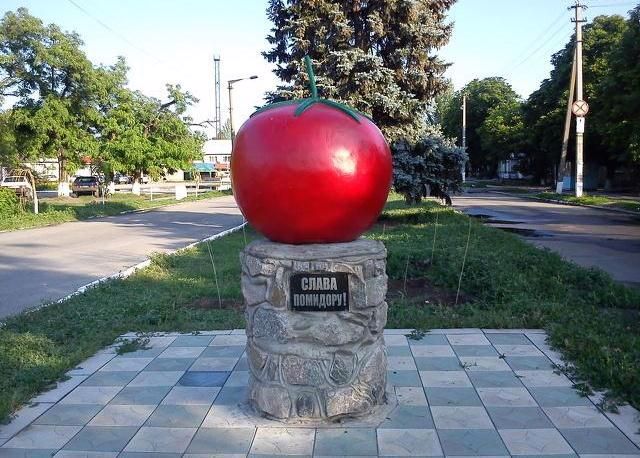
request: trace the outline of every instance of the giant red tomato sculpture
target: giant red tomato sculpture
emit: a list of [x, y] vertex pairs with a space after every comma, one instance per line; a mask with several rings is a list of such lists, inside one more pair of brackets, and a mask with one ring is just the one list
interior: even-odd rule
[[392, 162], [389, 147], [381, 132], [367, 117], [333, 101], [318, 98], [309, 59], [306, 60], [311, 83], [312, 98], [271, 105], [260, 110], [244, 123], [236, 135], [231, 162], [231, 169], [234, 194], [241, 211], [252, 226], [272, 241], [295, 244], [345, 242], [355, 240], [374, 223], [386, 202], [392, 179]]

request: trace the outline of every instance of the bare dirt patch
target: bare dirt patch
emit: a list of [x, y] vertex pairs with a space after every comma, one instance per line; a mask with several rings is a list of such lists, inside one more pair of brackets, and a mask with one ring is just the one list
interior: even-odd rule
[[220, 302], [217, 297], [201, 297], [185, 305], [188, 308], [203, 309], [207, 310], [214, 309], [226, 309], [243, 310], [244, 306], [242, 301], [223, 298]]
[[[407, 280], [401, 279], [396, 280], [390, 279], [388, 283], [388, 290], [387, 297], [389, 300], [398, 299], [408, 299], [413, 303], [424, 306], [437, 305], [441, 305], [454, 306], [456, 302], [456, 291], [447, 288], [436, 286], [427, 278], [422, 277], [417, 278], [407, 278]], [[458, 299], [458, 304], [462, 304], [471, 301], [471, 296], [461, 292]]]

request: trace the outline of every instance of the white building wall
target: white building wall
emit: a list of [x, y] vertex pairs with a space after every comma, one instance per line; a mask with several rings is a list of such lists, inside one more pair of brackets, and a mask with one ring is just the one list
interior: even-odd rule
[[203, 149], [204, 151], [204, 162], [208, 162], [215, 163], [215, 162], [228, 163], [230, 160], [232, 148], [231, 144], [231, 140], [208, 140], [204, 145]]

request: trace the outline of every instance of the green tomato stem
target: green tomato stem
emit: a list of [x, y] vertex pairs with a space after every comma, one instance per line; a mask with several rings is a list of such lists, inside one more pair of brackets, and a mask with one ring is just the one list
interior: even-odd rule
[[316, 83], [311, 60], [309, 56], [305, 55], [304, 59], [304, 63], [306, 67], [308, 78], [309, 76], [309, 84], [311, 92], [311, 98], [315, 99], [318, 98]]
[[312, 62], [307, 54], [304, 58], [304, 62], [309, 80], [309, 86], [311, 93], [311, 97], [299, 100], [292, 100], [279, 102], [264, 106], [252, 114], [251, 117], [274, 108], [290, 105], [296, 105], [296, 109], [294, 113], [295, 118], [301, 115], [312, 106], [319, 103], [324, 105], [329, 106], [342, 112], [360, 124], [360, 116], [363, 116], [370, 120], [371, 118], [355, 110], [348, 106], [332, 100], [319, 98], [317, 89], [315, 76], [313, 71]]

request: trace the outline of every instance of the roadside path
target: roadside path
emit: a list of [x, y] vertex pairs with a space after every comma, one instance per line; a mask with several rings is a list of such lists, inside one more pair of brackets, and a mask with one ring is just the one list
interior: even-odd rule
[[523, 198], [511, 195], [503, 195], [487, 192], [472, 192], [453, 198], [454, 207], [471, 215], [484, 215], [492, 226], [500, 227], [512, 232], [517, 233], [536, 246], [545, 247], [560, 253], [565, 258], [585, 267], [597, 267], [607, 272], [616, 280], [640, 288], [640, 219], [636, 216], [584, 207], [561, 205]]
[[167, 253], [242, 223], [242, 218], [232, 195], [218, 198], [178, 204], [147, 211], [39, 228], [0, 233], [0, 318], [37, 306], [47, 301], [56, 300], [71, 293], [81, 286], [106, 276], [111, 275], [143, 261], [153, 252]]

